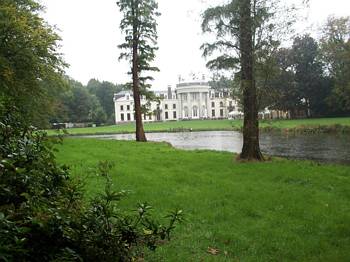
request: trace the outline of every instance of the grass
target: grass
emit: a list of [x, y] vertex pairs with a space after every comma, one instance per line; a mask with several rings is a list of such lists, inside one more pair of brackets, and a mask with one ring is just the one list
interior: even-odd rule
[[[264, 130], [280, 130], [301, 131], [305, 130], [308, 131], [312, 130], [325, 131], [350, 131], [350, 117], [346, 118], [331, 118], [311, 119], [289, 120], [266, 120], [260, 121], [260, 127]], [[186, 131], [191, 129], [195, 131], [224, 130], [240, 130], [242, 127], [242, 120], [197, 120], [183, 121], [161, 122], [145, 123], [144, 126], [146, 132], [167, 132]], [[108, 126], [85, 128], [78, 128], [68, 129], [68, 131], [71, 135], [96, 134], [130, 133], [135, 131], [135, 123], [126, 123], [128, 124], [123, 124]], [[50, 130], [47, 132], [51, 135], [55, 134], [55, 130]]]
[[[133, 209], [137, 203], [146, 201], [154, 206], [158, 213], [164, 214], [176, 207], [181, 207], [186, 213], [187, 222], [176, 229], [172, 241], [160, 247], [156, 253], [147, 253], [146, 261], [336, 261], [350, 261], [350, 166], [320, 165], [312, 162], [277, 159], [263, 163], [236, 163], [231, 153], [208, 151], [184, 151], [175, 149], [164, 143], [139, 143], [127, 141], [114, 141], [74, 138], [67, 138], [57, 154], [58, 161], [71, 166], [72, 173], [86, 178], [86, 187], [89, 198], [103, 189], [102, 181], [94, 176], [93, 172], [99, 160], [108, 160], [117, 164], [111, 171], [116, 189], [132, 190], [130, 196], [124, 200], [123, 205]], [[219, 255], [212, 255], [207, 252], [208, 247], [218, 249]]]

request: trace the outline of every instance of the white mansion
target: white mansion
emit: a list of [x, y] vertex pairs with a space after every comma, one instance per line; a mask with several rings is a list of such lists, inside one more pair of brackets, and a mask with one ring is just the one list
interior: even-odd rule
[[[228, 92], [218, 92], [211, 88], [207, 82], [190, 82], [177, 84], [175, 90], [172, 90], [170, 85], [166, 91], [154, 91], [155, 95], [160, 98], [159, 101], [151, 101], [149, 104], [143, 96], [140, 103], [148, 107], [148, 113], [143, 115], [143, 119], [145, 122], [154, 121], [164, 121], [192, 119], [217, 119], [241, 117], [242, 113], [238, 109], [238, 105], [237, 100], [233, 99]], [[132, 93], [132, 91], [123, 91], [114, 95], [115, 113], [115, 119], [116, 123], [130, 122], [135, 120], [134, 117], [134, 103]]]

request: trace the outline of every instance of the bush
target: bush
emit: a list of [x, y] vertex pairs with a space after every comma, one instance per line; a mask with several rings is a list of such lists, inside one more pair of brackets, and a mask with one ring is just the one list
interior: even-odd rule
[[55, 144], [60, 142], [60, 139], [48, 138], [45, 133], [36, 130], [30, 126], [24, 125], [16, 114], [11, 113], [2, 118], [0, 122], [0, 260], [7, 261], [129, 261], [138, 257], [145, 246], [154, 250], [161, 239], [170, 238], [171, 231], [175, 228], [175, 223], [183, 221], [182, 210], [176, 210], [167, 216], [169, 222], [168, 226], [163, 226], [149, 215], [150, 206], [146, 203], [138, 205], [136, 212], [121, 210], [118, 204], [127, 194], [123, 191], [114, 191], [109, 172], [112, 164], [108, 162], [101, 162], [97, 168], [97, 172], [106, 182], [104, 193], [96, 197], [89, 203], [83, 200], [83, 193], [82, 184], [70, 178], [68, 167], [58, 165], [55, 160], [54, 151]]

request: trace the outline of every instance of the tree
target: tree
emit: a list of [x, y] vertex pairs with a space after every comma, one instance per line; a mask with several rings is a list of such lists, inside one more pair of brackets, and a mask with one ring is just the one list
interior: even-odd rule
[[68, 110], [69, 121], [79, 123], [87, 122], [104, 123], [106, 120], [106, 114], [103, 109], [97, 97], [93, 94], [89, 93], [88, 89], [79, 82], [69, 78], [68, 83], [69, 81], [70, 90], [66, 94], [64, 98], [64, 102]]
[[43, 125], [46, 121], [50, 112], [55, 111], [54, 104], [55, 96], [64, 88], [64, 82], [62, 76], [65, 65], [58, 51], [60, 38], [55, 32], [39, 15], [43, 7], [34, 0], [2, 0], [0, 7], [0, 95], [1, 103], [7, 106], [16, 106], [26, 118], [29, 122], [35, 122]]
[[106, 123], [107, 116], [97, 96], [89, 92], [87, 88], [79, 82], [66, 76], [67, 87], [68, 86], [67, 90], [61, 93], [56, 97], [57, 109], [55, 113], [51, 118], [51, 122], [57, 123], [58, 122], [71, 122], [80, 123], [93, 122], [99, 124]]
[[291, 118], [295, 117], [298, 110], [302, 108], [302, 104], [295, 80], [295, 74], [291, 48], [280, 48], [276, 53], [273, 58], [274, 63], [273, 76], [269, 79], [268, 84], [271, 88], [270, 97], [272, 97], [273, 102], [269, 106], [269, 108], [279, 110], [285, 111], [289, 111]]
[[207, 65], [210, 69], [235, 71], [240, 69], [240, 77], [241, 87], [243, 94], [244, 125], [243, 130], [244, 141], [241, 156], [242, 159], [257, 159], [259, 160], [263, 158], [259, 148], [258, 129], [258, 117], [255, 85], [253, 77], [253, 30], [253, 21], [251, 15], [251, 2], [242, 0], [234, 0], [227, 4], [207, 9], [203, 15], [202, 28], [203, 32], [215, 32], [218, 40], [213, 43], [207, 43], [202, 46], [204, 56], [207, 57], [218, 51], [224, 52], [224, 54], [208, 62]]
[[350, 112], [350, 17], [342, 17], [338, 18], [330, 16], [322, 31], [322, 36], [320, 42], [322, 57], [322, 59], [326, 66], [326, 71], [329, 77], [332, 79], [333, 83], [331, 94], [328, 100], [328, 104], [334, 108], [334, 111], [343, 112]]
[[310, 117], [314, 108], [325, 99], [325, 93], [322, 89], [323, 75], [323, 66], [320, 60], [320, 56], [319, 49], [318, 45], [315, 39], [308, 35], [303, 35], [305, 36], [295, 38], [291, 51], [294, 73], [295, 71], [295, 79], [296, 87], [298, 94], [298, 100], [302, 102], [306, 115]]
[[101, 82], [95, 79], [91, 79], [87, 84], [87, 88], [89, 92], [97, 97], [101, 106], [102, 106], [104, 112], [105, 112], [107, 119], [109, 123], [113, 123], [114, 121], [114, 105], [112, 97], [113, 98], [114, 94], [119, 92], [124, 89], [124, 85], [114, 85], [113, 83], [106, 81]]
[[157, 41], [157, 26], [156, 17], [160, 15], [157, 11], [158, 5], [155, 0], [121, 0], [117, 3], [123, 16], [120, 25], [121, 30], [125, 33], [125, 42], [118, 47], [126, 52], [121, 52], [120, 59], [125, 59], [129, 61], [131, 65], [132, 83], [132, 88], [135, 108], [136, 130], [136, 141], [147, 141], [144, 130], [142, 120], [142, 107], [140, 99], [141, 95], [147, 95], [147, 90], [150, 86], [146, 81], [154, 79], [150, 76], [145, 76], [141, 73], [153, 71], [159, 71], [159, 69], [150, 65], [151, 62], [154, 61]]
[[[202, 30], [205, 33], [215, 33], [217, 40], [211, 43], [206, 43], [202, 45], [203, 55], [207, 57], [215, 55], [218, 53], [222, 54], [207, 62], [207, 67], [213, 70], [228, 70], [232, 72], [236, 72], [240, 81], [241, 91], [243, 94], [243, 110], [245, 114], [243, 132], [244, 139], [242, 151], [240, 156], [242, 159], [255, 160], [263, 160], [259, 145], [258, 111], [266, 102], [262, 103], [261, 94], [267, 93], [262, 89], [267, 87], [271, 64], [269, 60], [277, 51], [281, 41], [291, 32], [291, 26], [295, 20], [295, 8], [284, 7], [279, 0], [231, 0], [229, 3], [208, 9], [203, 13]], [[258, 95], [260, 96], [259, 102]]]
[[243, 137], [243, 147], [239, 158], [246, 159], [252, 159], [263, 160], [263, 157], [260, 151], [259, 142], [258, 110], [256, 89], [254, 75], [254, 68], [253, 33], [252, 29], [253, 27], [253, 22], [251, 14], [252, 8], [250, 0], [243, 0], [238, 4], [239, 12], [239, 46], [241, 58], [240, 65], [241, 63], [241, 88], [243, 91], [243, 108], [244, 114]]

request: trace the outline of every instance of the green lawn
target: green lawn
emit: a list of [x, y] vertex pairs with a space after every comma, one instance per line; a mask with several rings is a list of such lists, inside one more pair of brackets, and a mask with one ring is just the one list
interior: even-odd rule
[[[149, 132], [164, 131], [164, 132], [186, 130], [192, 129], [193, 131], [214, 130], [239, 130], [242, 126], [242, 120], [192, 120], [190, 121], [181, 121], [163, 122], [145, 123], [144, 126], [145, 130]], [[321, 126], [330, 127], [336, 125], [350, 127], [350, 117], [348, 118], [333, 118], [311, 119], [289, 120], [264, 120], [260, 122], [260, 127], [267, 129], [284, 129], [303, 128], [308, 127], [313, 128]], [[84, 134], [100, 134], [123, 133], [130, 133], [135, 131], [135, 127], [134, 123], [130, 123], [124, 124], [91, 128], [78, 128], [68, 129], [68, 132], [73, 135]], [[55, 131], [49, 130], [48, 132], [50, 135], [55, 134]]]
[[[164, 143], [139, 143], [127, 141], [117, 141], [70, 138], [65, 140], [64, 145], [59, 147], [58, 161], [71, 166], [72, 173], [86, 178], [86, 187], [89, 197], [103, 189], [102, 181], [94, 176], [94, 170], [99, 160], [112, 160], [116, 165], [111, 172], [117, 189], [133, 190], [130, 196], [122, 204], [133, 209], [137, 202], [149, 202], [157, 211], [163, 214], [176, 207], [181, 207], [186, 213], [187, 222], [176, 229], [171, 242], [160, 247], [156, 253], [147, 253], [146, 261], [328, 261], [350, 261], [350, 166], [320, 165], [312, 162], [275, 159], [271, 162], [259, 163], [236, 163], [231, 153], [208, 151], [184, 151], [175, 149]], [[216, 256], [207, 253], [208, 247], [217, 248], [221, 252]]]

